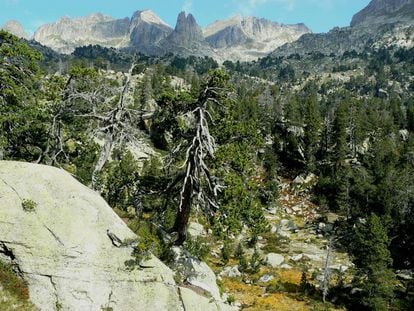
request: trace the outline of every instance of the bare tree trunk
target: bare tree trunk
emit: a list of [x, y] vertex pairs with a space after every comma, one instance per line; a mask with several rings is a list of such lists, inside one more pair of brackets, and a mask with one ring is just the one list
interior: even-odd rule
[[329, 267], [331, 259], [331, 255], [332, 241], [333, 243], [332, 238], [331, 238], [327, 246], [327, 254], [324, 269], [324, 273], [323, 277], [322, 288], [323, 301], [325, 304], [326, 300], [326, 297], [328, 293], [329, 289], [329, 282], [331, 274]]
[[119, 133], [117, 133], [119, 127], [118, 125], [122, 120], [124, 112], [125, 105], [124, 100], [128, 90], [130, 83], [133, 69], [135, 65], [131, 65], [125, 82], [121, 92], [120, 97], [116, 106], [112, 111], [110, 115], [107, 119], [104, 125], [105, 131], [105, 140], [103, 148], [101, 150], [100, 155], [98, 161], [95, 166], [94, 170], [92, 174], [92, 187], [95, 191], [97, 188], [97, 177], [110, 157], [113, 147], [115, 141]]
[[101, 150], [100, 155], [98, 161], [95, 166], [94, 170], [92, 174], [92, 187], [95, 191], [97, 188], [97, 176], [102, 170], [109, 158], [112, 150], [114, 140], [114, 136], [113, 132], [111, 132], [106, 134], [105, 138], [105, 142], [103, 147]]
[[191, 152], [189, 155], [189, 161], [187, 164], [187, 171], [186, 176], [184, 180], [184, 186], [181, 193], [181, 204], [177, 212], [174, 226], [173, 231], [178, 233], [178, 237], [176, 241], [176, 245], [182, 245], [185, 241], [187, 237], [187, 229], [191, 211], [192, 198], [194, 187], [193, 177], [195, 173], [195, 169], [194, 154]]

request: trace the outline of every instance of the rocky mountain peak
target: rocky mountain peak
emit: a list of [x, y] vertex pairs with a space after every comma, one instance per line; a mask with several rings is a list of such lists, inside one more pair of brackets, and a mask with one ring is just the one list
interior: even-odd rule
[[23, 27], [19, 21], [15, 20], [11, 20], [5, 23], [0, 29], [3, 29], [9, 32], [18, 37], [28, 39], [29, 36], [28, 35], [25, 31]]
[[253, 60], [259, 57], [264, 56], [282, 45], [296, 40], [305, 33], [309, 33], [312, 31], [303, 24], [285, 25], [262, 18], [258, 18], [250, 16], [244, 17], [238, 15], [224, 21], [217, 21], [210, 25], [204, 30], [204, 34], [208, 43], [212, 46], [217, 49], [228, 58], [233, 59]]
[[414, 17], [414, 0], [372, 0], [365, 8], [356, 14], [354, 16], [351, 22], [351, 26], [379, 24], [397, 22], [411, 21]]
[[130, 22], [129, 18], [121, 19], [116, 19], [99, 13], [95, 13], [88, 16], [75, 18], [71, 18], [66, 16], [54, 23], [46, 24], [38, 28], [34, 35], [34, 39], [42, 44], [62, 53], [70, 53], [74, 51], [76, 47], [92, 44], [98, 44], [103, 46], [124, 47], [129, 43], [128, 33]]
[[130, 35], [130, 42], [133, 47], [139, 47], [141, 51], [147, 51], [147, 49], [150, 49], [164, 39], [173, 31], [171, 27], [158, 16], [153, 12], [149, 10], [143, 11], [136, 11], [132, 17], [129, 31]]
[[144, 10], [142, 11], [138, 11], [134, 13], [131, 20], [133, 21], [137, 21], [137, 20], [148, 23], [166, 26], [166, 27], [170, 28], [170, 26], [151, 10]]
[[174, 31], [170, 37], [170, 41], [176, 44], [181, 45], [186, 45], [187, 43], [204, 41], [203, 33], [201, 27], [197, 24], [196, 20], [192, 14], [185, 15], [187, 14], [184, 12], [180, 12], [178, 16], [176, 26]]

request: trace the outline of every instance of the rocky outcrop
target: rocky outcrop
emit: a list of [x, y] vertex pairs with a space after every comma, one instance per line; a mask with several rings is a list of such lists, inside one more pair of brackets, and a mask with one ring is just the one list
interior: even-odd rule
[[[219, 310], [223, 306], [214, 299], [209, 299], [190, 290], [178, 287], [175, 282], [173, 272], [154, 256], [133, 269], [128, 264], [132, 258], [133, 242], [137, 238], [99, 195], [78, 182], [66, 172], [52, 167], [16, 162], [0, 161], [0, 260], [7, 261], [13, 264], [20, 275], [28, 282], [31, 300], [42, 310], [100, 310], [104, 308], [114, 310], [152, 310], [155, 306], [160, 310]], [[191, 308], [195, 301], [197, 301], [197, 308]]]
[[212, 49], [205, 39], [201, 27], [197, 24], [196, 20], [192, 14], [185, 15], [187, 14], [185, 12], [181, 12], [178, 16], [176, 26], [172, 33], [160, 43], [160, 53], [163, 54], [171, 53], [179, 55], [183, 57], [192, 55], [202, 57], [207, 56], [222, 60]]
[[178, 16], [176, 26], [173, 33], [168, 37], [168, 42], [173, 43], [180, 46], [187, 46], [195, 42], [200, 42], [204, 41], [204, 39], [201, 27], [198, 25], [193, 15], [191, 14], [186, 15], [186, 12], [181, 12]]
[[284, 25], [261, 18], [237, 16], [225, 21], [218, 21], [210, 25], [203, 31], [209, 44], [218, 50], [219, 54], [224, 54], [226, 58], [233, 59], [252, 60], [266, 55], [280, 46], [286, 43], [292, 42], [296, 40], [304, 34], [312, 32], [304, 24], [288, 25]]
[[57, 22], [41, 26], [34, 34], [34, 39], [40, 43], [62, 53], [70, 53], [74, 51], [76, 47], [94, 44], [100, 45], [106, 47], [125, 47], [129, 45], [129, 27], [130, 23], [129, 18], [119, 19], [114, 18], [97, 13], [85, 17], [72, 19], [68, 17], [63, 17]]
[[11, 20], [7, 22], [2, 26], [0, 28], [1, 29], [5, 30], [16, 36], [21, 38], [28, 39], [29, 36], [28, 35], [25, 31], [21, 23], [15, 20]]
[[155, 47], [172, 32], [172, 28], [151, 11], [147, 10], [145, 11], [137, 11], [133, 16], [131, 20], [129, 32], [130, 36], [130, 43], [132, 47], [144, 52], [145, 51], [151, 52]]
[[351, 22], [351, 26], [368, 25], [372, 26], [374, 24], [380, 24], [396, 22], [412, 21], [414, 17], [414, 0], [372, 0], [365, 8], [356, 14], [354, 16]]

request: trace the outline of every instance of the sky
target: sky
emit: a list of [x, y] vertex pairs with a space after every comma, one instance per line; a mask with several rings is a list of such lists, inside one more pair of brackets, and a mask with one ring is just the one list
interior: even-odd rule
[[64, 16], [75, 17], [85, 16], [95, 12], [99, 12], [117, 18], [131, 17], [136, 10], [151, 9], [165, 21], [174, 28], [177, 16], [180, 11], [185, 11], [194, 15], [198, 23], [203, 27], [219, 19], [225, 19], [237, 15], [261, 17], [284, 24], [304, 23], [315, 32], [326, 32], [336, 26], [348, 26], [353, 15], [367, 5], [371, 0], [62, 0], [0, 0], [0, 26], [7, 21], [13, 19], [20, 21], [27, 32], [32, 33], [42, 24], [53, 22]]

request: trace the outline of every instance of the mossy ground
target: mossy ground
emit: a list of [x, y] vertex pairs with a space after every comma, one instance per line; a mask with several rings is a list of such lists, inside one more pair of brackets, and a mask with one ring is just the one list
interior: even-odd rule
[[0, 261], [0, 311], [33, 311], [37, 310], [29, 301], [29, 292], [27, 284], [18, 276], [13, 271], [11, 266]]

